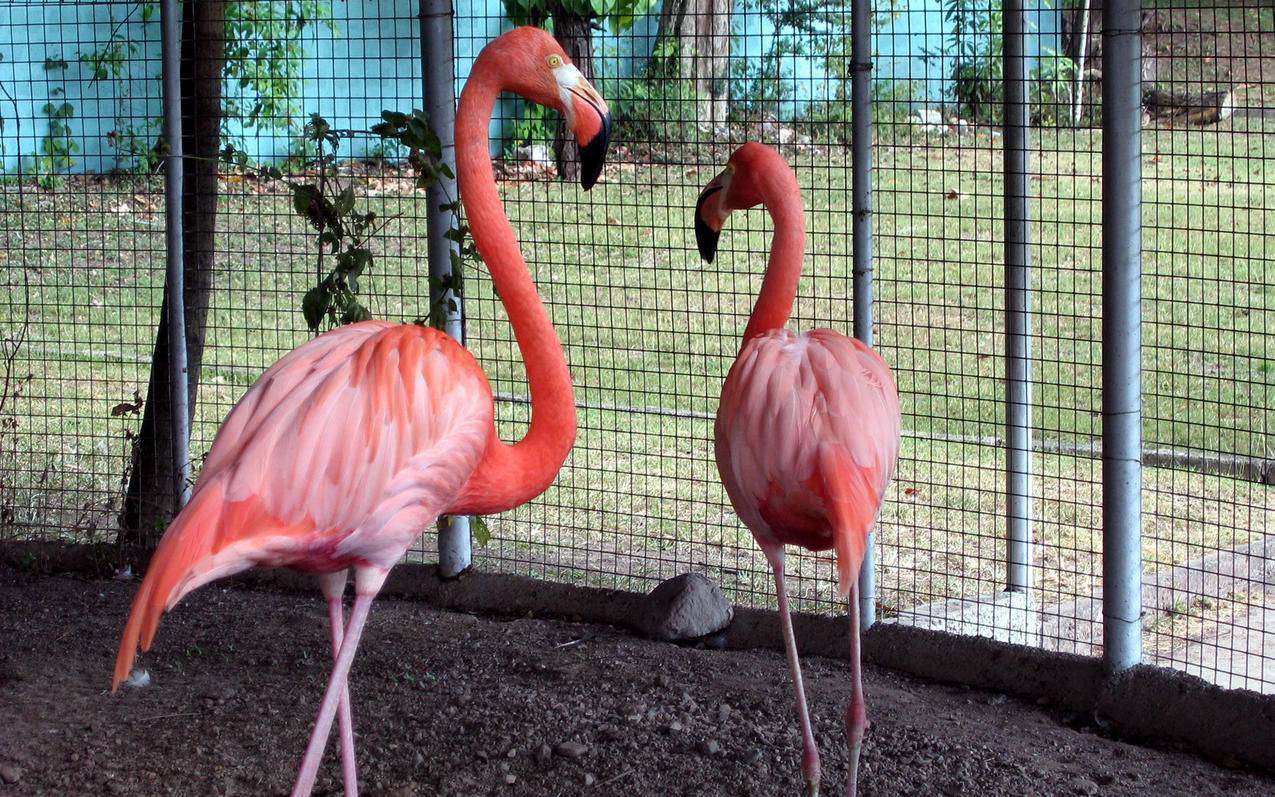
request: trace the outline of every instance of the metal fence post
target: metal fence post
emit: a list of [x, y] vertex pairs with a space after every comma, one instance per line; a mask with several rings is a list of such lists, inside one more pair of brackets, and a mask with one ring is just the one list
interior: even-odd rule
[[1102, 107], [1103, 123], [1102, 369], [1103, 397], [1103, 571], [1104, 665], [1113, 672], [1133, 666], [1141, 661], [1141, 141], [1141, 0], [1117, 0], [1104, 3]]
[[1006, 416], [1007, 456], [1007, 589], [1026, 593], [1030, 588], [1030, 578], [1033, 511], [1031, 400], [1031, 326], [1029, 169], [1029, 109], [1025, 46], [1026, 27], [1022, 0], [1003, 0], [1004, 65], [1003, 138], [1005, 236], [1006, 364], [1007, 397]]
[[[871, 83], [872, 71], [871, 0], [851, 0], [851, 38], [852, 192], [853, 333], [855, 337], [871, 346], [873, 339], [873, 292], [871, 160], [872, 126]], [[872, 533], [867, 541], [859, 578], [859, 608], [861, 629], [866, 629], [874, 625], [876, 610], [875, 561], [876, 534]]]
[[[455, 64], [453, 50], [453, 9], [451, 0], [420, 0], [421, 35], [421, 59], [424, 87], [425, 110], [431, 126], [441, 141], [443, 162], [455, 173], [456, 168], [454, 131], [456, 107], [455, 88]], [[452, 273], [454, 257], [459, 251], [457, 245], [445, 236], [455, 225], [455, 211], [445, 207], [458, 197], [456, 180], [440, 176], [427, 189], [427, 220], [431, 307], [449, 300], [455, 302], [456, 309], [447, 312], [444, 330], [463, 344], [464, 334], [462, 299], [450, 290], [436, 287], [435, 280], [447, 278]], [[444, 578], [455, 577], [469, 568], [472, 562], [472, 541], [469, 518], [465, 516], [447, 516], [440, 518], [438, 543], [439, 573]]]
[[162, 103], [165, 162], [166, 298], [169, 366], [168, 370], [173, 436], [172, 445], [175, 513], [184, 506], [189, 496], [189, 449], [190, 429], [188, 367], [184, 296], [183, 161], [181, 103], [181, 13], [177, 0], [162, 0], [160, 7], [161, 23]]

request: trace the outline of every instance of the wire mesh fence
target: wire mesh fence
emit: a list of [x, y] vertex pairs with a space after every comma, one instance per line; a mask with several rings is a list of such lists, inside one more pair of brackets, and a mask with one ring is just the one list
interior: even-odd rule
[[[716, 400], [758, 288], [772, 230], [764, 212], [737, 214], [712, 265], [700, 261], [691, 232], [696, 195], [742, 141], [772, 143], [795, 165], [807, 208], [808, 253], [792, 327], [852, 328], [850, 9], [751, 0], [637, 6], [629, 27], [589, 29], [592, 77], [616, 113], [616, 138], [603, 180], [588, 195], [559, 175], [557, 118], [511, 99], [500, 104], [492, 130], [500, 194], [571, 363], [581, 423], [576, 447], [553, 487], [534, 503], [485, 521], [492, 537], [474, 552], [480, 568], [638, 591], [688, 569], [710, 574], [742, 606], [772, 604], [771, 572], [720, 488], [711, 450]], [[954, 0], [935, 7], [897, 1], [872, 14], [874, 343], [895, 369], [905, 410], [902, 455], [877, 534], [878, 618], [1095, 655], [1102, 644], [1102, 12], [1097, 2], [1029, 3], [1025, 9], [1031, 405], [1030, 590], [1007, 593], [1010, 496], [1006, 435], [1006, 271], [1005, 20], [999, 4]], [[1258, 4], [1159, 1], [1143, 13], [1144, 641], [1147, 658], [1230, 685], [1275, 691], [1270, 637], [1271, 381], [1268, 215], [1275, 183], [1265, 145], [1274, 93], [1275, 12]], [[133, 472], [162, 298], [165, 218], [159, 161], [159, 31], [151, 3], [6, 3], [0, 46], [4, 381], [0, 434], [0, 538], [113, 542]], [[266, 366], [309, 336], [301, 298], [326, 272], [313, 229], [295, 206], [296, 187], [316, 182], [323, 170], [303, 125], [318, 113], [342, 136], [330, 179], [380, 220], [360, 298], [375, 317], [409, 321], [429, 315], [424, 201], [400, 147], [369, 132], [383, 111], [421, 107], [423, 49], [416, 1], [228, 2], [216, 230], [192, 451], [197, 463], [229, 408]], [[466, 340], [492, 379], [502, 437], [518, 438], [530, 417], [521, 359], [486, 271], [465, 273]], [[500, 4], [458, 4], [454, 26], [458, 89], [480, 47], [511, 24]], [[799, 609], [838, 611], [831, 556], [791, 552], [789, 586]], [[412, 557], [431, 559], [435, 538], [426, 533]]]

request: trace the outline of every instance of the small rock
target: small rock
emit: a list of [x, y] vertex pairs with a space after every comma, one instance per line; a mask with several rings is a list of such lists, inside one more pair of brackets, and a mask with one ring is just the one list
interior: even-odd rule
[[517, 757], [518, 753], [518, 749], [515, 747], [510, 747], [506, 754], [507, 758], [513, 758]]
[[517, 777], [513, 773], [505, 774], [504, 782], [509, 785], [513, 785], [517, 782]]
[[542, 766], [547, 766], [550, 762], [552, 758], [553, 752], [552, 748], [547, 744], [541, 744], [535, 755], [535, 759], [538, 764]]
[[590, 773], [584, 773], [584, 785], [588, 787], [592, 786], [595, 782], [595, 776]]
[[720, 751], [720, 745], [716, 740], [710, 739], [699, 742], [696, 747], [697, 751], [704, 755], [717, 755]]
[[638, 627], [650, 637], [667, 641], [683, 641], [696, 639], [721, 631], [733, 620], [733, 608], [717, 585], [705, 576], [695, 573], [686, 573], [665, 581], [659, 585], [644, 599], [637, 622]]
[[744, 763], [750, 765], [758, 765], [762, 760], [763, 756], [760, 749], [754, 749], [744, 757]]
[[718, 719], [719, 723], [723, 723], [727, 722], [732, 712], [732, 707], [727, 703], [723, 703], [718, 706]]
[[23, 774], [23, 770], [18, 766], [10, 764], [0, 764], [0, 779], [3, 783], [11, 785], [17, 783], [21, 778]]
[[574, 741], [567, 741], [559, 744], [554, 748], [554, 752], [558, 755], [570, 759], [578, 759], [590, 751], [587, 745]]
[[995, 706], [1002, 705], [1006, 703], [1008, 699], [1005, 694], [997, 693], [987, 697], [987, 704]]
[[677, 733], [683, 731], [683, 725], [679, 721], [675, 720], [666, 725], [666, 731], [671, 734], [672, 733]]

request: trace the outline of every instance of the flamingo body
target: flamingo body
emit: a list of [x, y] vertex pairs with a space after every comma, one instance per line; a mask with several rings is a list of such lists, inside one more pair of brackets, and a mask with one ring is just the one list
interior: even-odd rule
[[432, 328], [368, 321], [333, 330], [298, 347], [267, 370], [234, 407], [217, 434], [190, 503], [173, 523], [154, 555], [124, 635], [114, 675], [116, 685], [129, 674], [138, 641], [148, 650], [161, 614], [198, 586], [255, 566], [282, 567], [317, 573], [372, 567], [389, 570], [415, 538], [458, 498], [494, 431], [492, 393], [485, 375], [472, 356], [450, 337]]
[[762, 548], [770, 554], [788, 543], [816, 551], [836, 548], [842, 595], [846, 594], [863, 558], [863, 552], [898, 454], [899, 403], [890, 369], [871, 348], [828, 328], [799, 333], [782, 328], [758, 334], [745, 343], [723, 386], [715, 427], [716, 457], [719, 473], [736, 512]]

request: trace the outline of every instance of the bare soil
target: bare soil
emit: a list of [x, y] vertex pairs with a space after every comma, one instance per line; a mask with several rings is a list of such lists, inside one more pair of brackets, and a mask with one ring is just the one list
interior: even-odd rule
[[[367, 795], [799, 795], [799, 744], [785, 659], [777, 652], [704, 650], [647, 641], [611, 627], [540, 619], [481, 617], [436, 609], [421, 602], [385, 598], [374, 607], [352, 677], [361, 784]], [[220, 585], [203, 588], [165, 619], [154, 651], [143, 658], [153, 685], [112, 694], [106, 689], [119, 633], [137, 582], [37, 575], [0, 567], [0, 795], [287, 794], [329, 672], [324, 609], [320, 596]], [[861, 770], [863, 795], [1275, 795], [1275, 778], [1221, 767], [1187, 753], [1153, 749], [1110, 739], [1085, 719], [1003, 695], [932, 683], [869, 666], [866, 681], [871, 727]], [[841, 794], [846, 758], [842, 723], [849, 682], [845, 662], [809, 656], [804, 666], [824, 762], [825, 794]], [[340, 794], [337, 754], [331, 744], [316, 794]]]

